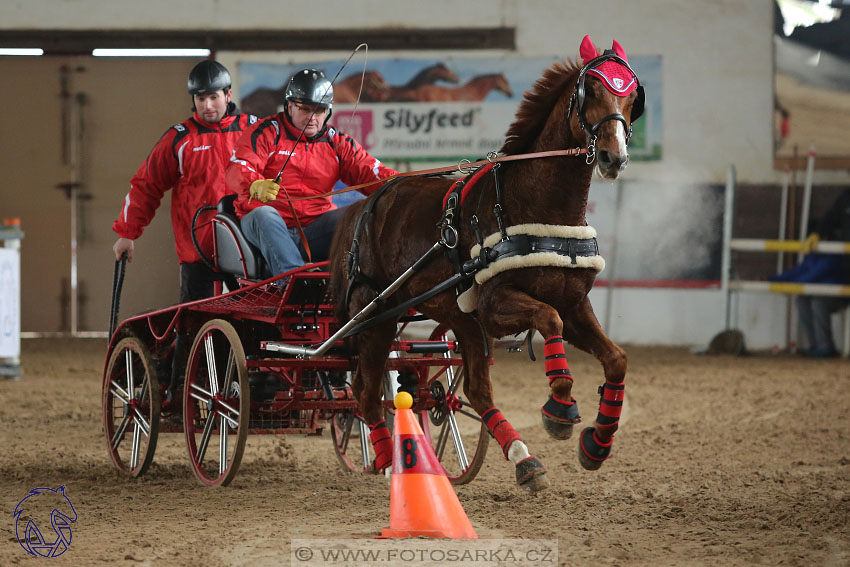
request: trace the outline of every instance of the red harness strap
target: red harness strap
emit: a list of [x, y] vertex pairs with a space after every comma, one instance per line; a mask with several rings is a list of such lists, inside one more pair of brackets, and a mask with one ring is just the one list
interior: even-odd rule
[[445, 209], [450, 195], [455, 191], [458, 184], [462, 183], [463, 185], [458, 205], [461, 205], [464, 201], [468, 193], [483, 175], [488, 172], [494, 167], [495, 163], [490, 163], [483, 166], [472, 174], [454, 182], [444, 197], [443, 202], [443, 208]]

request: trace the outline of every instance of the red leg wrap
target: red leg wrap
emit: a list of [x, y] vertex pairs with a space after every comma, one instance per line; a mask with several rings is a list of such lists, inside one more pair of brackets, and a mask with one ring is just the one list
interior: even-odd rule
[[602, 395], [597, 420], [597, 424], [601, 427], [611, 427], [617, 424], [621, 415], [625, 391], [625, 383], [613, 383], [606, 381], [602, 388]]
[[556, 335], [549, 338], [545, 341], [544, 346], [545, 364], [546, 374], [549, 379], [550, 387], [554, 379], [561, 378], [566, 378], [573, 381], [568, 365], [563, 340], [561, 336]]
[[374, 425], [370, 425], [370, 439], [374, 448], [376, 456], [374, 466], [376, 471], [382, 471], [392, 464], [393, 448], [392, 438], [388, 427], [385, 420], [382, 420]]
[[494, 407], [483, 413], [482, 418], [493, 435], [502, 448], [504, 455], [507, 458], [509, 448], [514, 441], [521, 440], [520, 436], [510, 423], [504, 417], [501, 411]]

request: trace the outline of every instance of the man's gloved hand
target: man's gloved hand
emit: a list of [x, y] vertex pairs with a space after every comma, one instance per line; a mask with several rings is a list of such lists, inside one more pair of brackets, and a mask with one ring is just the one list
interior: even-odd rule
[[251, 199], [255, 198], [265, 203], [275, 200], [280, 188], [280, 186], [272, 180], [268, 179], [260, 179], [253, 182], [250, 187], [250, 191], [249, 204]]
[[819, 243], [819, 233], [811, 233], [807, 238], [802, 244], [802, 251], [804, 254], [808, 254], [816, 249]]

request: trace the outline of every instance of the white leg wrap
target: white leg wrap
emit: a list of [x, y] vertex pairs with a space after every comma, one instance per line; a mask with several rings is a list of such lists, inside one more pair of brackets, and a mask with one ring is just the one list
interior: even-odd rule
[[508, 451], [508, 459], [515, 465], [530, 456], [526, 445], [521, 440], [516, 440], [511, 445]]

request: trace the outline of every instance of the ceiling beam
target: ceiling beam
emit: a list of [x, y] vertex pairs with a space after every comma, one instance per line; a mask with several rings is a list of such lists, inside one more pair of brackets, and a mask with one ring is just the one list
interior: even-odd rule
[[327, 30], [240, 30], [236, 31], [206, 30], [0, 30], [0, 47], [37, 47], [43, 49], [46, 55], [89, 55], [94, 48], [168, 49], [181, 48], [204, 48], [213, 51], [259, 51], [350, 50], [365, 41], [372, 50], [418, 50], [515, 49], [515, 28], [498, 27], [494, 28], [470, 28], [408, 29], [396, 28]]

